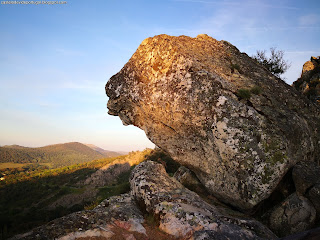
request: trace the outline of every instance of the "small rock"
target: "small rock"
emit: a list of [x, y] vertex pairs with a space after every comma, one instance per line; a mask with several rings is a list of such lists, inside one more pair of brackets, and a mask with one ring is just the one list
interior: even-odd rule
[[295, 193], [291, 195], [274, 209], [271, 212], [269, 220], [269, 225], [270, 229], [274, 231], [279, 236], [284, 236], [304, 231], [311, 228], [314, 223], [316, 215], [316, 211], [311, 202], [306, 198], [302, 196], [299, 196]]

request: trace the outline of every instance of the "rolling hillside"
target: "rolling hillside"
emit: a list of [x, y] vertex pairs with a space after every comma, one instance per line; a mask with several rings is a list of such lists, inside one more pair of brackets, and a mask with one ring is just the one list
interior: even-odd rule
[[15, 145], [0, 147], [0, 163], [33, 163], [44, 164], [48, 165], [53, 168], [86, 162], [101, 158], [118, 156], [122, 155], [115, 152], [111, 152], [101, 149], [101, 151], [96, 151], [96, 150], [81, 143], [75, 142], [59, 144], [52, 145], [36, 148], [29, 148]]

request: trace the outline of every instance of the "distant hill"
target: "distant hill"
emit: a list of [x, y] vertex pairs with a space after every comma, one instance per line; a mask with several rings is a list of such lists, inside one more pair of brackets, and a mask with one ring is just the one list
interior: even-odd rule
[[8, 148], [21, 149], [25, 149], [29, 147], [26, 147], [18, 145], [4, 145], [6, 146], [2, 146]]
[[[70, 143], [58, 144], [52, 145], [36, 148], [30, 148], [14, 145], [0, 147], [0, 163], [10, 162], [17, 163], [45, 163], [49, 164], [53, 168], [86, 162], [112, 155], [113, 156], [117, 156], [122, 155], [115, 152], [110, 152], [110, 155], [107, 155], [108, 150], [105, 153], [97, 151], [92, 148], [87, 146], [84, 144], [76, 142], [72, 142]], [[101, 149], [102, 152], [106, 150]]]
[[96, 146], [92, 144], [83, 144], [90, 148], [102, 154], [106, 157], [115, 157], [121, 155], [125, 155], [129, 153], [118, 152], [110, 151], [109, 151]]

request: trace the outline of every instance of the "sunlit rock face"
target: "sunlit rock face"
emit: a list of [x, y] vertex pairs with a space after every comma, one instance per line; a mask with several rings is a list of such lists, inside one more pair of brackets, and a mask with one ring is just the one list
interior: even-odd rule
[[275, 77], [264, 68], [226, 41], [218, 41], [206, 35], [200, 35], [194, 38], [184, 36], [176, 37], [160, 35], [152, 38], [145, 39], [131, 58], [120, 71], [109, 80], [106, 86], [106, 92], [109, 98], [108, 104], [109, 114], [119, 116], [125, 125], [131, 124], [143, 129], [150, 140], [170, 154], [172, 158], [191, 169], [208, 190], [222, 201], [243, 210], [249, 210], [271, 194], [289, 168], [299, 161], [304, 160], [312, 161], [319, 156], [319, 151], [316, 147], [319, 141], [318, 129], [320, 128], [319, 111], [291, 87], [281, 80]]
[[299, 91], [315, 103], [320, 104], [320, 56], [317, 57], [312, 57], [311, 56], [310, 61], [305, 62], [303, 66], [301, 76], [294, 83], [293, 81], [293, 86]]

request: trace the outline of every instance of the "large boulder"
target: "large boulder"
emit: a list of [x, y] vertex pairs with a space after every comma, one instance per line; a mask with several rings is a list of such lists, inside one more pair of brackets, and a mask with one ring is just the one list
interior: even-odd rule
[[297, 162], [303, 160], [313, 161], [319, 154], [319, 148], [314, 147], [319, 143], [319, 109], [284, 82], [272, 75], [269, 71], [226, 41], [218, 41], [204, 34], [193, 38], [184, 36], [176, 37], [161, 35], [145, 39], [131, 58], [120, 71], [110, 79], [106, 85], [106, 92], [109, 98], [108, 104], [109, 114], [119, 116], [125, 126], [131, 124], [144, 130], [148, 138], [159, 147], [167, 151], [173, 159], [192, 170], [207, 189], [222, 201], [243, 210], [250, 210], [271, 194], [287, 171]]

